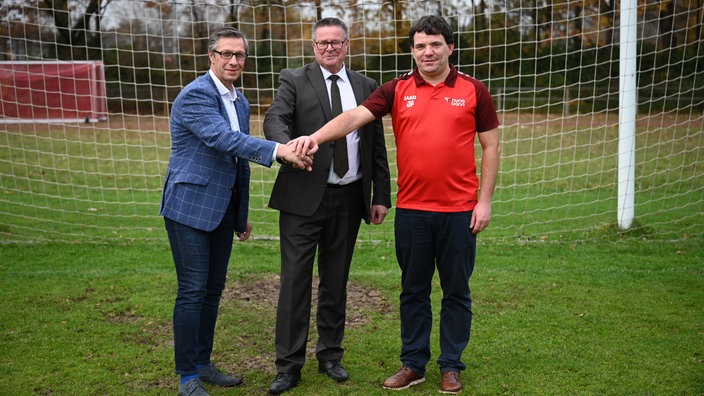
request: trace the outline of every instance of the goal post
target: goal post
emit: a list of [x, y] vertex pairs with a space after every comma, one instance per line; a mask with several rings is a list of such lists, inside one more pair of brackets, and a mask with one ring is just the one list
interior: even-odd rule
[[635, 215], [635, 161], [636, 143], [635, 139], [636, 131], [637, 102], [636, 61], [637, 53], [636, 49], [637, 35], [637, 8], [636, 0], [622, 0], [621, 4], [620, 41], [621, 47], [620, 51], [619, 76], [619, 133], [618, 156], [618, 175], [617, 220], [619, 228], [625, 230], [631, 228]]
[[76, 61], [72, 62], [50, 61], [2, 61], [0, 65], [0, 122], [6, 123], [29, 122], [95, 122], [107, 119], [107, 101], [103, 61]]

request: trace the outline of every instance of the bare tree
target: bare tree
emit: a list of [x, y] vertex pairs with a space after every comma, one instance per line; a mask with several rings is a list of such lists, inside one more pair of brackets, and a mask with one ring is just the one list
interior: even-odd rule
[[54, 23], [56, 34], [57, 55], [59, 59], [74, 60], [82, 60], [89, 59], [91, 52], [100, 52], [101, 46], [100, 23], [103, 12], [111, 0], [87, 0], [87, 2], [69, 2], [69, 0], [44, 0], [45, 8]]

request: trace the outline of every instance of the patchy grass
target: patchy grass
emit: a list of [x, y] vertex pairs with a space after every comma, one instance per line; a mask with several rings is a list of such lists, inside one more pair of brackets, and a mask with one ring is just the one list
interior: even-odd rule
[[[514, 394], [574, 395], [611, 394], [695, 395], [704, 392], [704, 243], [699, 239], [668, 243], [627, 236], [597, 243], [548, 243], [539, 241], [493, 244], [480, 242], [476, 270], [472, 280], [474, 320], [472, 340], [463, 357], [469, 368], [462, 375], [467, 393], [479, 395]], [[117, 244], [0, 244], [0, 372], [5, 394], [82, 395], [175, 395], [177, 378], [173, 371], [171, 315], [175, 293], [175, 278], [168, 246], [157, 243]], [[400, 276], [391, 244], [359, 243], [350, 280], [344, 366], [352, 373], [349, 381], [339, 384], [318, 373], [314, 358], [315, 326], [311, 327], [308, 357], [301, 384], [290, 395], [389, 395], [379, 385], [399, 367], [399, 325], [397, 308]], [[264, 395], [274, 377], [274, 331], [278, 284], [278, 245], [270, 240], [236, 244], [218, 323], [214, 360], [227, 371], [244, 376], [245, 385], [232, 389], [209, 388], [212, 395]], [[440, 297], [437, 281], [432, 295], [435, 312], [432, 357], [426, 382], [403, 393], [421, 396], [436, 393], [439, 385], [437, 328]]]

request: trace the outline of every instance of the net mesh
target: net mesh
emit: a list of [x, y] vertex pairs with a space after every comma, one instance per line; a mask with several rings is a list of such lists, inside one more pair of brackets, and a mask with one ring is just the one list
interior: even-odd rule
[[[619, 33], [619, 13], [613, 2], [457, 1], [314, 1], [97, 1], [68, 2], [67, 9], [48, 9], [44, 2], [17, 1], [0, 4], [0, 60], [7, 64], [55, 61], [66, 65], [89, 61], [102, 64], [104, 91], [85, 94], [107, 107], [106, 117], [87, 120], [42, 118], [40, 109], [52, 105], [34, 101], [29, 116], [9, 112], [30, 96], [63, 96], [67, 90], [49, 91], [46, 85], [32, 88], [37, 95], [16, 95], [19, 85], [12, 72], [3, 69], [0, 123], [0, 239], [7, 241], [98, 241], [166, 239], [158, 209], [170, 143], [168, 122], [171, 103], [182, 87], [207, 70], [207, 36], [222, 25], [234, 25], [248, 34], [251, 52], [238, 85], [252, 105], [252, 135], [263, 137], [262, 118], [276, 92], [279, 70], [312, 62], [311, 27], [318, 18], [334, 15], [346, 21], [350, 29], [350, 49], [346, 65], [383, 83], [413, 67], [406, 36], [412, 21], [425, 14], [443, 14], [456, 32], [452, 61], [463, 72], [481, 79], [490, 89], [501, 118], [502, 163], [494, 199], [492, 225], [483, 234], [483, 240], [586, 240], [600, 237], [615, 227], [617, 212]], [[636, 121], [636, 229], [646, 237], [672, 239], [703, 237], [704, 57], [701, 2], [638, 3], [638, 113]], [[277, 169], [252, 166], [250, 217], [258, 240], [277, 239], [277, 213], [266, 206]], [[383, 226], [361, 227], [360, 241], [391, 241], [393, 237], [393, 209]], [[385, 119], [394, 195], [396, 190], [395, 147], [389, 119]], [[60, 106], [70, 108], [66, 98]]]

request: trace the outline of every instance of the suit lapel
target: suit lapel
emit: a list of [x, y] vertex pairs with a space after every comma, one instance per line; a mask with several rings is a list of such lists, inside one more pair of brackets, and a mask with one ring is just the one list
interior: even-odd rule
[[361, 78], [350, 70], [347, 70], [347, 75], [354, 93], [357, 105], [360, 105], [364, 101], [365, 97], [363, 82]]
[[331, 120], [332, 116], [329, 97], [326, 82], [324, 81], [322, 72], [319, 65], [315, 62], [314, 62], [307, 65], [306, 69], [306, 73], [309, 79], [325, 115], [327, 121]]
[[238, 119], [239, 128], [242, 133], [249, 135], [249, 124], [247, 115], [245, 111], [244, 97], [240, 93], [238, 90], [235, 90], [235, 94], [237, 95], [237, 100], [235, 100], [234, 104]]

